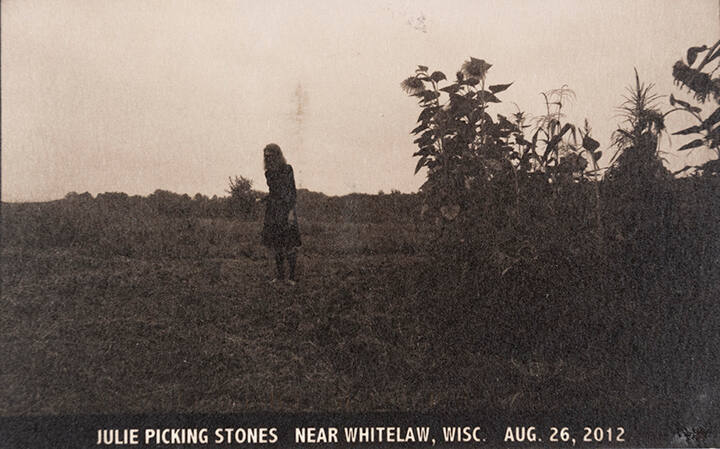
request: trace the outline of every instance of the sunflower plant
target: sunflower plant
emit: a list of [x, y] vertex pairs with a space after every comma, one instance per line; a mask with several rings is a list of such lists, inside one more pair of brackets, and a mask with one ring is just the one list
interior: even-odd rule
[[[426, 210], [435, 210], [442, 219], [451, 221], [477, 207], [480, 212], [488, 210], [489, 203], [514, 204], [519, 208], [522, 182], [530, 177], [543, 178], [551, 183], [558, 182], [558, 175], [565, 172], [582, 174], [587, 166], [586, 157], [595, 166], [601, 154], [598, 150], [599, 144], [590, 137], [588, 127], [583, 131], [568, 123], [561, 123], [561, 111], [550, 108], [573, 92], [563, 87], [561, 95], [553, 91], [545, 96], [549, 114], [540, 118], [531, 137], [526, 139], [523, 132], [531, 126], [525, 124], [526, 118], [521, 110], [509, 118], [497, 113], [494, 119], [488, 111], [492, 105], [501, 102], [497, 95], [509, 88], [513, 83], [495, 84], [487, 83], [488, 73], [492, 65], [484, 60], [472, 57], [462, 65], [453, 82], [449, 82], [443, 72], [430, 70], [427, 66], [419, 65], [413, 76], [402, 81], [401, 86], [406, 93], [417, 98], [421, 111], [418, 117], [418, 126], [410, 132], [418, 137], [413, 141], [419, 148], [413, 155], [418, 158], [415, 173], [427, 168], [427, 180], [421, 188], [429, 201]], [[565, 139], [569, 135], [574, 136], [572, 141]], [[575, 139], [578, 133], [582, 142]]]
[[500, 180], [510, 180], [513, 167], [512, 159], [517, 156], [514, 146], [514, 139], [521, 131], [518, 124], [499, 114], [494, 118], [487, 112], [491, 104], [501, 102], [497, 95], [513, 84], [490, 84], [486, 82], [487, 74], [492, 65], [481, 59], [469, 58], [457, 73], [453, 82], [448, 82], [446, 75], [439, 71], [431, 71], [425, 66], [419, 65], [414, 75], [404, 80], [401, 85], [405, 92], [417, 98], [421, 109], [418, 119], [418, 126], [410, 132], [417, 136], [414, 142], [419, 148], [413, 155], [418, 158], [415, 173], [427, 168], [427, 180], [420, 189], [430, 197], [430, 207], [436, 210], [443, 219], [452, 221], [464, 211], [468, 210], [477, 196], [469, 193], [485, 190]]
[[686, 61], [678, 60], [673, 67], [673, 75], [676, 84], [688, 90], [696, 101], [703, 105], [707, 102], [714, 102], [719, 106], [704, 119], [702, 115], [703, 110], [699, 107], [678, 99], [671, 95], [670, 100], [671, 105], [692, 115], [697, 121], [697, 125], [672, 133], [676, 135], [700, 135], [678, 149], [678, 151], [690, 150], [701, 147], [709, 149], [715, 153], [715, 158], [700, 166], [687, 166], [679, 172], [694, 169], [707, 175], [715, 175], [720, 174], [720, 76], [715, 75], [720, 67], [720, 40], [711, 47], [704, 45], [687, 49]]

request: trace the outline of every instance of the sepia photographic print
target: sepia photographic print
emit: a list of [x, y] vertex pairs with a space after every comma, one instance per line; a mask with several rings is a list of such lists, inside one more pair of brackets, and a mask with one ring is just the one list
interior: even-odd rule
[[0, 448], [174, 447], [179, 448], [302, 447], [717, 447], [720, 443], [720, 8], [719, 0], [481, 0], [471, 1], [1, 0], [1, 29]]

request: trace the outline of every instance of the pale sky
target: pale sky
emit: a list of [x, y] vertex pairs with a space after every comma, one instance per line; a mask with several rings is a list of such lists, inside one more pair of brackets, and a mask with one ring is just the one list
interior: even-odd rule
[[[262, 148], [269, 142], [279, 143], [294, 168], [297, 186], [334, 195], [353, 192], [416, 191], [424, 180], [422, 174], [414, 175], [413, 138], [410, 134], [420, 109], [399, 87], [420, 63], [451, 77], [471, 55], [494, 64], [487, 77], [491, 84], [515, 82], [501, 97], [508, 105], [490, 112], [512, 112], [512, 101], [533, 116], [543, 113], [541, 92], [567, 84], [577, 95], [568, 117], [580, 126], [586, 116], [607, 155], [611, 133], [620, 121], [616, 109], [637, 68], [642, 79], [656, 84], [656, 93], [688, 99], [672, 82], [671, 67], [690, 46], [714, 43], [720, 36], [718, 0], [456, 1], [326, 1], [2, 0], [1, 19], [2, 95], [2, 201], [34, 201], [60, 198], [70, 191], [97, 193], [114, 191], [145, 195], [159, 188], [189, 194], [225, 195], [229, 176], [241, 175], [253, 179], [255, 189], [267, 190], [262, 169]], [[674, 169], [709, 158], [709, 151], [698, 149], [691, 154], [671, 152], [683, 141], [674, 137], [671, 145], [664, 141], [668, 165]], [[678, 116], [667, 121], [671, 130], [679, 130], [685, 121]]]

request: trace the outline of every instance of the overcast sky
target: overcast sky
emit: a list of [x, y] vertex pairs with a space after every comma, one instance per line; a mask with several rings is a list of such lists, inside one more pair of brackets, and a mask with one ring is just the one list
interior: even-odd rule
[[[413, 137], [409, 135], [419, 111], [415, 100], [406, 96], [399, 85], [420, 63], [452, 76], [471, 55], [494, 64], [487, 77], [491, 84], [515, 82], [500, 98], [536, 115], [544, 112], [541, 92], [567, 84], [577, 95], [568, 117], [579, 125], [586, 116], [604, 149], [619, 120], [616, 109], [637, 68], [642, 79], [655, 83], [657, 94], [679, 93], [672, 83], [671, 68], [690, 46], [714, 43], [720, 36], [718, 0], [476, 1], [264, 1], [2, 0], [2, 200], [9, 201], [59, 199], [69, 191], [98, 193], [112, 190], [145, 195], [159, 188], [189, 194], [225, 195], [228, 176], [242, 175], [252, 179], [257, 189], [266, 190], [262, 167], [262, 147], [271, 141], [279, 144], [294, 167], [298, 186], [331, 194], [398, 190], [412, 192], [424, 181], [422, 175], [414, 176]], [[691, 155], [673, 153], [665, 140], [666, 160], [673, 169], [708, 158], [708, 153], [698, 149]], [[683, 125], [679, 117], [668, 121], [671, 130]]]

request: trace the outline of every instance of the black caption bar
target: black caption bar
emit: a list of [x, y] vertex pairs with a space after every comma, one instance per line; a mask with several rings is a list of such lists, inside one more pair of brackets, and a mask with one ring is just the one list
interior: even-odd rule
[[603, 414], [585, 411], [542, 416], [487, 412], [419, 414], [403, 413], [335, 414], [230, 414], [86, 415], [0, 418], [0, 447], [9, 448], [268, 448], [407, 448], [586, 447], [701, 447], [717, 445], [718, 439], [714, 432], [713, 423], [684, 423], [669, 414], [643, 411]]

